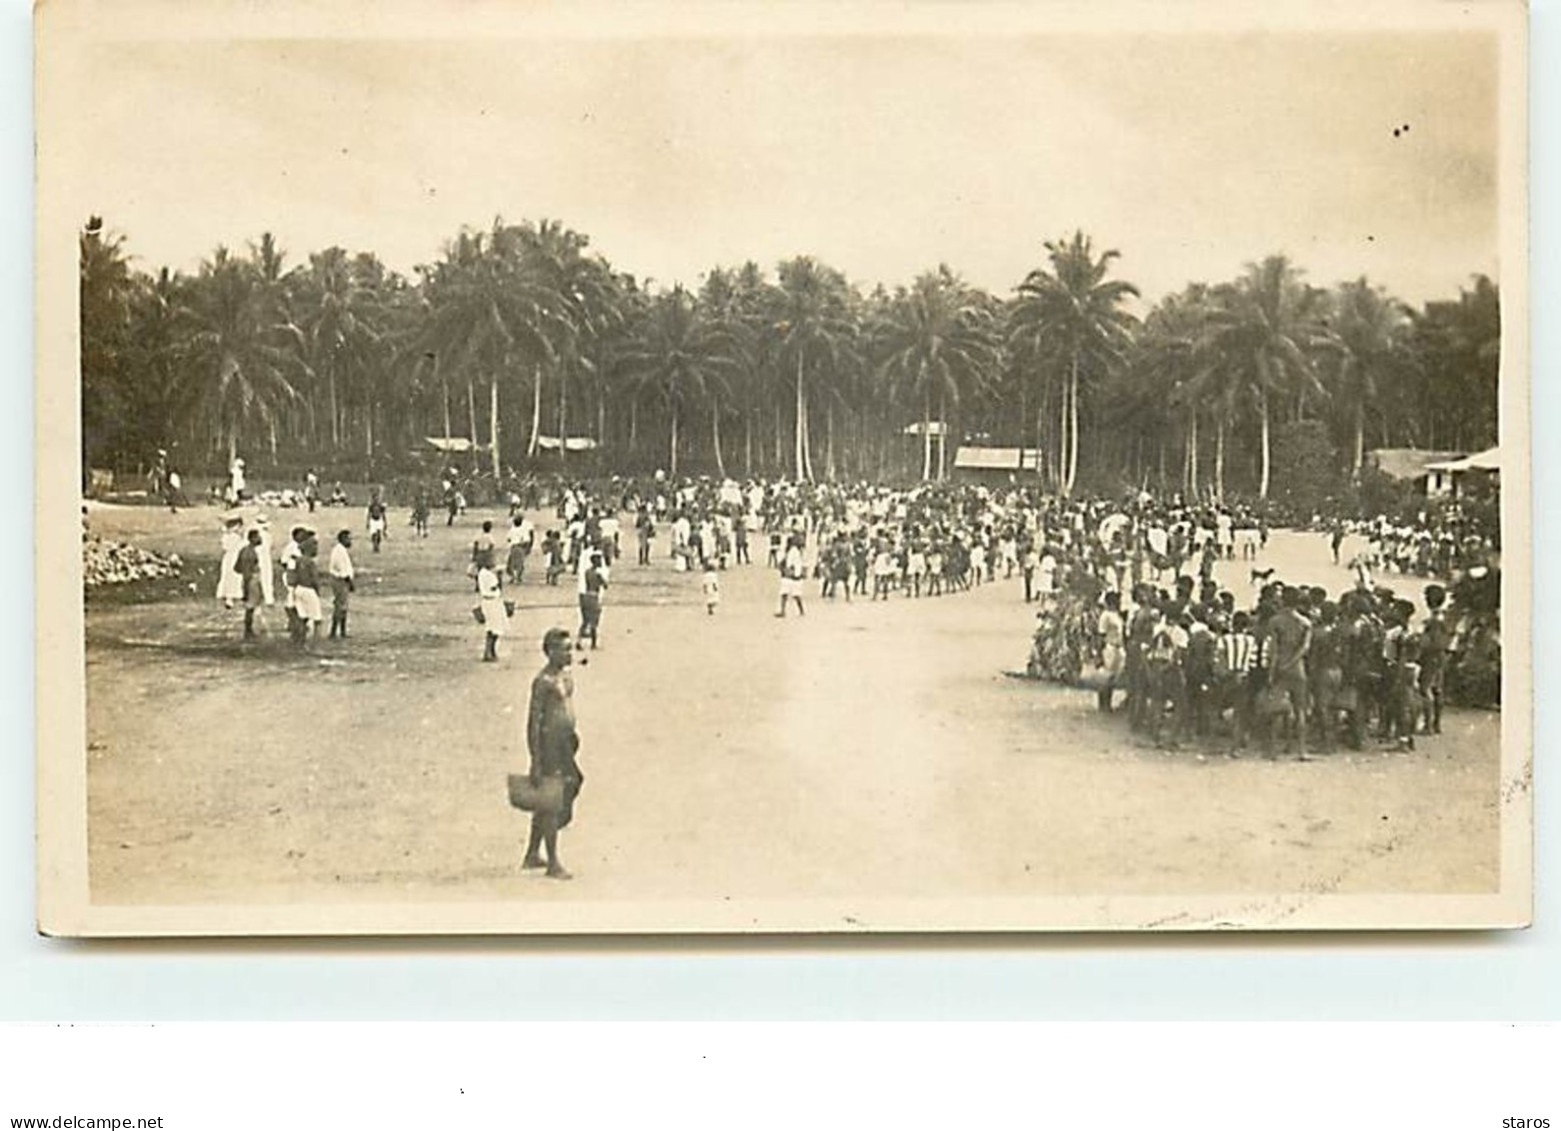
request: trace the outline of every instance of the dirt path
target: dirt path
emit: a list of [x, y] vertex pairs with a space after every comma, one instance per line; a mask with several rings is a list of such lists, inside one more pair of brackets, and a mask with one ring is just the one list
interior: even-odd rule
[[[1485, 892], [1497, 887], [1499, 715], [1455, 711], [1443, 735], [1412, 753], [1343, 754], [1302, 762], [1158, 751], [1135, 743], [1120, 720], [1099, 718], [1090, 696], [1003, 677], [1022, 664], [1030, 623], [1016, 580], [941, 599], [808, 603], [807, 617], [773, 618], [774, 576], [759, 565], [727, 572], [719, 615], [706, 616], [695, 576], [619, 564], [604, 619], [603, 648], [575, 673], [587, 786], [563, 849], [577, 880], [560, 885], [517, 871], [525, 820], [505, 805], [503, 774], [522, 765], [525, 699], [545, 627], [574, 624], [573, 589], [528, 584], [500, 665], [483, 665], [462, 567], [476, 520], [418, 542], [399, 527], [382, 555], [356, 554], [364, 573], [349, 640], [301, 657], [280, 637], [246, 650], [236, 642], [238, 622], [205, 592], [155, 603], [88, 607], [89, 861], [97, 903], [667, 899], [1302, 893]], [[196, 558], [216, 546], [211, 512], [96, 511], [95, 527]], [[1344, 584], [1321, 538], [1277, 534], [1265, 560], [1299, 581]], [[1225, 581], [1244, 593], [1239, 562]]]

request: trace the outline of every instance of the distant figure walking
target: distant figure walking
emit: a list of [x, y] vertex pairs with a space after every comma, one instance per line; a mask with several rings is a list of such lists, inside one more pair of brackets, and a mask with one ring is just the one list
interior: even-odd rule
[[381, 496], [379, 488], [374, 488], [367, 509], [367, 529], [371, 538], [372, 552], [380, 553], [382, 541], [388, 536], [388, 509]]
[[602, 607], [603, 593], [608, 586], [608, 569], [603, 562], [603, 553], [599, 550], [592, 550], [588, 556], [579, 575], [578, 598], [581, 615], [578, 646], [583, 649], [585, 640], [589, 636], [592, 650], [597, 650]]

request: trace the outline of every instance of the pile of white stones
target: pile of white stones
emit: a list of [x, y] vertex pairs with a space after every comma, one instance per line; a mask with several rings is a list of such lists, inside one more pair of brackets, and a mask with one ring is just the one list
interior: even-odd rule
[[87, 588], [126, 583], [147, 579], [177, 577], [181, 574], [183, 563], [177, 554], [163, 556], [128, 543], [109, 541], [95, 537], [88, 537], [83, 539], [84, 569], [84, 581]]

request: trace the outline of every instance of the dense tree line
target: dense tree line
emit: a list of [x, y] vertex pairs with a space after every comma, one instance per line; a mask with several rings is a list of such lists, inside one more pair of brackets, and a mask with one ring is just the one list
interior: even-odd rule
[[[902, 287], [865, 290], [810, 256], [783, 261], [771, 275], [754, 263], [710, 269], [697, 290], [652, 288], [592, 250], [587, 237], [552, 220], [463, 231], [411, 279], [390, 270], [372, 253], [327, 248], [292, 266], [269, 234], [241, 254], [219, 247], [194, 275], [136, 269], [122, 238], [93, 217], [80, 237], [83, 465], [134, 469], [171, 445], [191, 471], [223, 467], [239, 451], [258, 466], [398, 467], [431, 436], [474, 439], [487, 470], [649, 469], [822, 478], [857, 476], [943, 478], [959, 439], [1041, 448], [1046, 482], [1063, 492], [1145, 485], [1220, 497], [1234, 491], [1269, 496], [1278, 441], [1323, 443], [1341, 475], [1359, 472], [1371, 447], [1402, 446], [1473, 450], [1496, 442], [1499, 295], [1483, 275], [1455, 298], [1413, 310], [1363, 278], [1332, 288], [1313, 287], [1284, 255], [1269, 256], [1229, 282], [1191, 284], [1135, 318], [1136, 287], [1113, 274], [1119, 256], [1080, 233], [1044, 245], [1037, 264], [1006, 298], [985, 293], [942, 264]], [[599, 448], [585, 455], [553, 440], [588, 436]]]

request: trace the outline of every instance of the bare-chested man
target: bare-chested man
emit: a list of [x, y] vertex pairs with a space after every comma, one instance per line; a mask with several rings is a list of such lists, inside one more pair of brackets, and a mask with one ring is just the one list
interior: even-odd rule
[[546, 876], [557, 879], [572, 878], [558, 858], [557, 834], [571, 822], [573, 805], [584, 780], [576, 759], [579, 744], [572, 701], [573, 683], [569, 668], [573, 662], [573, 645], [568, 631], [559, 627], [548, 630], [542, 642], [547, 664], [532, 681], [527, 728], [531, 783], [538, 788], [546, 778], [562, 778], [562, 803], [559, 809], [533, 812], [528, 846], [522, 867], [529, 868], [545, 867], [540, 850], [546, 849]]

